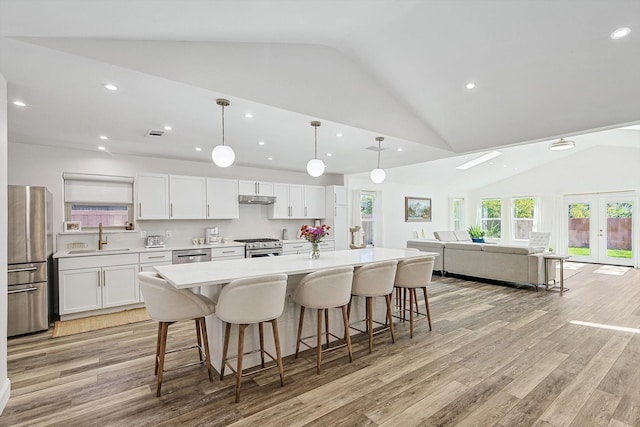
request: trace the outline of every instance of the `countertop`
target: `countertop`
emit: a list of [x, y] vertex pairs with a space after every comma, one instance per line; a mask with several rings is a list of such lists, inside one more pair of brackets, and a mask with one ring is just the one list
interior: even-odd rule
[[194, 286], [224, 284], [235, 279], [285, 273], [290, 275], [299, 274], [304, 274], [322, 269], [346, 266], [358, 266], [374, 262], [415, 257], [439, 254], [428, 252], [421, 252], [403, 249], [375, 248], [365, 248], [367, 249], [355, 250], [327, 251], [322, 253], [319, 259], [311, 260], [308, 254], [290, 255], [283, 257], [265, 257], [218, 261], [213, 263], [178, 264], [154, 267], [157, 272], [177, 288], [190, 288]]
[[[232, 241], [227, 243], [222, 243], [215, 245], [209, 245], [205, 244], [201, 245], [175, 245], [153, 248], [140, 247], [124, 248], [108, 248], [101, 251], [93, 249], [74, 249], [56, 252], [53, 256], [53, 258], [59, 258], [78, 257], [102, 255], [112, 255], [116, 254], [141, 253], [180, 250], [195, 249], [208, 248], [243, 247], [245, 243], [234, 242]], [[74, 251], [86, 251], [88, 252], [76, 253], [70, 253]]]

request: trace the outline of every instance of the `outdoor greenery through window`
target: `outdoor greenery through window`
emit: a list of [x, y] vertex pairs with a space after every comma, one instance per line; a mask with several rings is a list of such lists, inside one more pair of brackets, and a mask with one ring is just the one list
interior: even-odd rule
[[462, 225], [461, 219], [463, 212], [463, 205], [464, 199], [459, 198], [455, 198], [452, 202], [452, 210], [453, 230], [463, 230], [464, 228], [463, 223]]
[[483, 199], [481, 207], [481, 227], [486, 232], [485, 237], [488, 238], [501, 239], [502, 224], [501, 213], [502, 208], [500, 199]]
[[364, 235], [364, 243], [368, 246], [373, 246], [374, 242], [375, 218], [374, 212], [375, 200], [375, 192], [370, 192], [362, 191], [360, 201], [362, 231]]
[[615, 202], [611, 203], [607, 203], [607, 256], [613, 258], [632, 258], [632, 210], [633, 204], [629, 202]]
[[590, 241], [590, 227], [591, 205], [587, 203], [574, 203], [568, 205], [568, 255], [591, 256]]
[[532, 231], [536, 231], [533, 229], [534, 223], [534, 198], [517, 198], [513, 200], [513, 210], [512, 214], [513, 220], [513, 235], [515, 240], [528, 240]]

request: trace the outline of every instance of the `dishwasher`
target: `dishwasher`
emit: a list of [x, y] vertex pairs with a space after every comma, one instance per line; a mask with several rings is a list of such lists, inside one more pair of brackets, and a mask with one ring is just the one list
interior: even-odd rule
[[[172, 264], [183, 264], [192, 263], [207, 262], [212, 260], [212, 255], [211, 248], [197, 248], [199, 249], [177, 250], [172, 250]], [[191, 291], [197, 294], [201, 293], [200, 287], [189, 288]]]

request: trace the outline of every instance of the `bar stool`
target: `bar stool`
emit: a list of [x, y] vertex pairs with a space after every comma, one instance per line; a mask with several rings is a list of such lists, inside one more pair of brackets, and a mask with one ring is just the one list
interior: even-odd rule
[[[200, 361], [184, 365], [173, 369], [205, 363], [208, 371], [209, 380], [213, 382], [212, 366], [211, 366], [205, 317], [215, 312], [215, 303], [208, 298], [194, 293], [187, 289], [177, 289], [153, 272], [139, 272], [138, 277], [146, 308], [150, 317], [159, 322], [156, 348], [155, 367], [155, 375], [157, 375], [157, 383], [156, 396], [160, 397], [164, 368], [165, 354], [194, 348], [198, 348]], [[195, 320], [197, 339], [197, 345], [166, 352], [167, 333], [169, 325], [182, 320]]]
[[[345, 331], [349, 331], [347, 311], [347, 306], [350, 300], [354, 267], [345, 267], [323, 270], [311, 273], [302, 278], [292, 295], [292, 300], [301, 306], [295, 356], [298, 357], [300, 343], [312, 348], [302, 340], [312, 337], [302, 338], [302, 333], [305, 308], [317, 309], [317, 374], [321, 373], [322, 335], [322, 314], [324, 310], [325, 322], [326, 352], [340, 347], [330, 348], [329, 336], [340, 339], [329, 331], [329, 308], [341, 308]], [[353, 359], [350, 335], [346, 332], [345, 341], [351, 363]]]
[[[416, 289], [421, 288], [423, 290], [429, 329], [432, 330], [430, 311], [427, 293], [427, 286], [430, 284], [434, 266], [435, 257], [431, 256], [423, 256], [406, 259], [399, 262], [395, 279], [395, 288], [403, 292], [401, 303], [402, 320], [406, 322], [406, 312], [409, 311], [410, 315], [410, 337], [413, 338], [414, 322], [414, 312], [413, 307], [415, 302], [416, 313], [419, 315]], [[406, 293], [408, 289], [409, 295], [409, 309], [406, 308]]]
[[[391, 309], [391, 295], [393, 290], [398, 260], [391, 260], [363, 265], [355, 269], [351, 293], [355, 296], [362, 296], [366, 297], [366, 318], [367, 330], [369, 337], [369, 351], [371, 354], [373, 347], [373, 297], [385, 296], [387, 311], [387, 319], [393, 343], [395, 343], [395, 339]], [[366, 332], [351, 326], [349, 327], [363, 333]], [[351, 302], [348, 307], [348, 312], [350, 315]], [[385, 324], [375, 321], [379, 325], [386, 326]], [[377, 331], [381, 332], [387, 328]]]
[[[236, 393], [235, 402], [239, 403], [243, 368], [242, 367], [244, 347], [244, 338], [245, 328], [251, 324], [259, 324], [260, 349], [246, 354], [254, 353], [259, 351], [261, 355], [261, 369], [251, 371], [254, 373], [265, 369], [264, 358], [265, 353], [271, 360], [276, 361], [279, 370], [281, 386], [284, 386], [284, 376], [277, 324], [277, 319], [283, 313], [286, 293], [287, 277], [286, 273], [253, 278], [233, 280], [223, 287], [218, 299], [216, 307], [216, 316], [226, 323], [225, 335], [221, 366], [220, 377], [221, 381], [224, 376], [225, 365], [229, 365], [233, 372], [233, 367], [227, 362], [227, 356], [231, 326], [233, 324], [239, 324], [238, 344], [236, 377]], [[268, 321], [272, 325], [275, 344], [276, 358], [264, 350], [263, 323]]]

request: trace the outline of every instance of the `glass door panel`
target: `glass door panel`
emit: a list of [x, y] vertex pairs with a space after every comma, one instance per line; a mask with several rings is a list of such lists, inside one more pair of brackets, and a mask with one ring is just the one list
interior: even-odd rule
[[599, 255], [599, 262], [608, 264], [627, 265], [633, 266], [633, 235], [632, 231], [633, 215], [633, 200], [606, 198], [601, 200], [600, 214], [602, 218], [598, 234], [601, 249]]
[[597, 259], [593, 249], [593, 233], [594, 227], [592, 226], [593, 216], [593, 201], [588, 199], [576, 200], [567, 202], [567, 254], [572, 256], [573, 260], [587, 262], [596, 262]]

